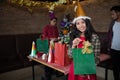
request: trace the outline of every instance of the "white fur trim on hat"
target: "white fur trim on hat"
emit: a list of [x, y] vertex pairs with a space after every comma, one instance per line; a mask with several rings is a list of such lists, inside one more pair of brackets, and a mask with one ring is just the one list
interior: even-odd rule
[[72, 22], [74, 25], [76, 21], [80, 19], [87, 19], [91, 20], [91, 18], [87, 16], [81, 16], [74, 18], [74, 20]]

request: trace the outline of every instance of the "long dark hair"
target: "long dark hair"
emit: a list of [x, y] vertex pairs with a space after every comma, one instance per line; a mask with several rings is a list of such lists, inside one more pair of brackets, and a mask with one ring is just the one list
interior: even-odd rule
[[[86, 39], [87, 40], [91, 42], [92, 34], [94, 34], [95, 33], [96, 35], [96, 31], [94, 29], [89, 19], [82, 19], [85, 21], [86, 27], [85, 35]], [[71, 29], [70, 40], [70, 45], [72, 45], [72, 40], [73, 42], [74, 38], [80, 37], [81, 32], [76, 28], [76, 26], [75, 24], [72, 30]]]

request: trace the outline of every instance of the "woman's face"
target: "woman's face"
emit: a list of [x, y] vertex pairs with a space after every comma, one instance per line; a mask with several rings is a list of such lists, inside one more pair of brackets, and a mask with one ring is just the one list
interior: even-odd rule
[[83, 31], [84, 33], [86, 29], [86, 25], [84, 20], [82, 19], [80, 19], [76, 21], [76, 25], [77, 29], [83, 33]]
[[51, 25], [55, 26], [57, 24], [57, 20], [56, 19], [52, 19], [50, 22]]

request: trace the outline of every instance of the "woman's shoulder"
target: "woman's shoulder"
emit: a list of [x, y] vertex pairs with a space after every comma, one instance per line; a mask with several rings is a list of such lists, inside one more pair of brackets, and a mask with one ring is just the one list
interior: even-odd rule
[[98, 34], [94, 33], [92, 35], [93, 38], [99, 38]]
[[48, 24], [44, 26], [44, 29], [46, 29], [50, 28], [50, 25]]

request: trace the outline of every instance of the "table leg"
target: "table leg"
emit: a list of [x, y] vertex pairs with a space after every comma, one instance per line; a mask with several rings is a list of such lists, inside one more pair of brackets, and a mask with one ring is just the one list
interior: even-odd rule
[[65, 80], [68, 80], [68, 75], [69, 74], [65, 75]]
[[105, 80], [108, 80], [108, 68], [105, 68]]
[[35, 80], [35, 76], [34, 67], [34, 61], [32, 61], [32, 74], [33, 80]]

